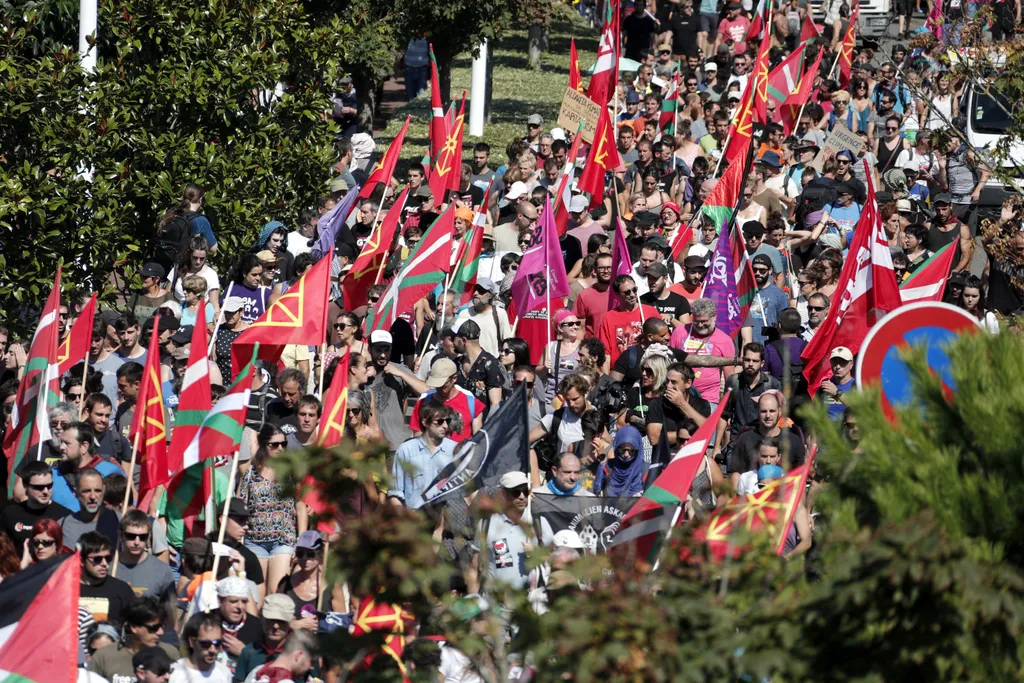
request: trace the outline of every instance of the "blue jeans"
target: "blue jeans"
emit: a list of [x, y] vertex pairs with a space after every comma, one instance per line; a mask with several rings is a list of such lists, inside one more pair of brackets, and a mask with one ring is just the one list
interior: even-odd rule
[[429, 67], [410, 67], [406, 66], [404, 70], [404, 74], [407, 97], [407, 100], [413, 100], [424, 90], [426, 90], [429, 76]]

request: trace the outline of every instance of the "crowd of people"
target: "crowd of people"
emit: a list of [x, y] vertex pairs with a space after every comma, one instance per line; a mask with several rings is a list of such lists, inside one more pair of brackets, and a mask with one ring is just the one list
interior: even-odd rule
[[[420, 162], [355, 204], [335, 243], [327, 345], [289, 345], [278, 363], [261, 363], [255, 374], [241, 443], [236, 491], [227, 492], [225, 530], [191, 534], [169, 513], [162, 489], [149, 501], [134, 501], [139, 471], [129, 478], [130, 434], [153, 325], [157, 324], [164, 409], [173, 430], [195, 324], [209, 328], [214, 401], [232, 381], [231, 344], [314, 265], [319, 219], [367, 179], [371, 158], [362, 139], [342, 139], [330, 190], [290, 228], [278, 220], [266, 223], [246, 253], [220, 254], [216, 227], [204, 214], [204, 188], [191, 183], [159, 224], [149, 260], [138, 271], [141, 288], [96, 315], [86, 366], [78, 365], [61, 378], [60, 401], [47, 411], [52, 438], [13, 474], [13, 496], [0, 513], [0, 576], [7, 577], [62, 553], [81, 552], [81, 680], [131, 682], [336, 680], [337, 663], [316, 654], [314, 634], [348, 625], [361, 600], [323, 575], [325, 541], [302, 498], [276, 480], [274, 461], [283, 451], [315, 444], [323, 416], [322, 398], [345, 354], [349, 359], [345, 440], [388, 445], [381, 472], [335, 519], [335, 535], [371, 505], [399, 505], [433, 514], [425, 491], [498, 406], [523, 384], [528, 398], [529, 468], [504, 473], [493, 495], [499, 510], [474, 521], [468, 507], [435, 517], [453, 586], [472, 612], [506, 589], [527, 591], [538, 612], [546, 610], [546, 592], [577, 586], [567, 569], [589, 550], [575, 530], [549, 533], [530, 518], [534, 495], [639, 497], [653, 478], [652, 453], [663, 441], [678, 449], [727, 401], [685, 504], [687, 517], [711, 511], [727, 490], [749, 495], [805, 461], [813, 439], [796, 408], [821, 401], [853, 443], [860, 437], [844, 399], [855, 387], [855, 352], [841, 345], [829, 351], [832, 374], [812, 397], [800, 355], [843, 295], [837, 287], [872, 182], [897, 279], [903, 282], [947, 244], [957, 250], [943, 300], [962, 308], [995, 334], [1000, 320], [1024, 307], [1024, 243], [1018, 199], [986, 216], [977, 203], [992, 173], [955, 125], [969, 81], [948, 72], [945, 45], [928, 28], [887, 55], [866, 47], [856, 49], [848, 88], [827, 70], [849, 27], [851, 6], [826, 0], [822, 67], [811, 99], [788, 132], [769, 101], [770, 123], [756, 125], [753, 162], [732, 221], [744, 238], [758, 292], [737, 335], [722, 331], [716, 304], [702, 293], [720, 233], [700, 208], [718, 182], [720, 161], [754, 62], [750, 3], [636, 0], [621, 23], [625, 56], [640, 63], [635, 72], [623, 72], [611, 103], [623, 170], [610, 175], [605, 197], [572, 196], [559, 246], [572, 291], [543, 309], [516, 316], [511, 291], [523, 253], [533, 242], [546, 201], [554, 198], [566, 162], [582, 167], [589, 148], [568, 160], [574, 134], [531, 114], [499, 164], [483, 141], [463, 163], [460, 190], [435, 198]], [[456, 205], [453, 260], [469, 228], [483, 224], [483, 248], [471, 291], [436, 289], [385, 329], [372, 329], [374, 308], [412, 249], [448, 205]], [[392, 253], [364, 304], [348, 310], [340, 286], [402, 187], [409, 190]], [[0, 398], [8, 423], [31, 341], [0, 324]], [[774, 16], [771, 61], [775, 66], [795, 51], [808, 4], [792, 1]], [[445, 680], [480, 680], [463, 653], [440, 644], [435, 664]], [[797, 556], [813, 546], [811, 503], [804, 501], [785, 547]], [[63, 338], [87, 302], [81, 292], [63, 294], [58, 325]], [[822, 153], [828, 135], [840, 124], [859, 138], [860, 148]], [[614, 275], [613, 233], [622, 222], [632, 271]], [[661, 111], [670, 84], [678, 76], [679, 107], [667, 125]], [[547, 563], [530, 571], [526, 553], [541, 545], [553, 548]], [[689, 226], [694, 236], [674, 257], [671, 244]], [[336, 115], [351, 116], [351, 82]]]

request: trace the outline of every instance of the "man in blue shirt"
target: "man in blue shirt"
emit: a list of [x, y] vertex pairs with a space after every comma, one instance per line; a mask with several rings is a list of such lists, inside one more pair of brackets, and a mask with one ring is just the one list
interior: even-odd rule
[[845, 414], [846, 408], [844, 395], [855, 388], [855, 380], [852, 375], [854, 366], [854, 355], [848, 347], [836, 347], [830, 353], [830, 363], [833, 374], [829, 379], [821, 382], [820, 389], [830, 419], [838, 420]]
[[86, 468], [92, 468], [105, 478], [113, 474], [124, 474], [123, 470], [115, 463], [103, 459], [94, 453], [95, 434], [88, 424], [81, 422], [75, 422], [65, 429], [61, 438], [61, 450], [62, 461], [53, 468], [53, 485], [52, 500], [73, 512], [79, 512], [81, 508], [80, 502], [74, 490], [77, 486], [78, 472]]
[[766, 340], [763, 329], [767, 327], [774, 327], [778, 322], [781, 311], [788, 307], [788, 297], [772, 280], [773, 267], [770, 258], [765, 254], [756, 254], [753, 259], [752, 265], [758, 292], [751, 305], [748, 317], [741, 331], [744, 344], [752, 341], [764, 344]]
[[419, 410], [420, 425], [423, 432], [419, 437], [404, 442], [397, 450], [392, 467], [393, 487], [387, 495], [392, 504], [418, 508], [425, 504], [424, 493], [438, 475], [454, 458], [455, 442], [447, 438], [454, 411], [446, 405], [430, 400], [422, 403]]
[[849, 246], [862, 212], [862, 207], [853, 200], [854, 194], [854, 188], [848, 182], [841, 182], [834, 185], [836, 196], [836, 201], [826, 206], [821, 220], [826, 224], [826, 232], [838, 234], [845, 249]]

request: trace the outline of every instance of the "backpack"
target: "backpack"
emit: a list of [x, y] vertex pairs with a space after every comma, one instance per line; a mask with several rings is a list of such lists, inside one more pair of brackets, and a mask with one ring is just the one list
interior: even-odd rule
[[559, 455], [558, 442], [558, 432], [562, 419], [563, 412], [567, 410], [566, 406], [552, 412], [552, 419], [551, 428], [545, 436], [538, 440], [533, 446], [537, 459], [540, 471], [545, 472], [549, 471]]
[[184, 253], [188, 246], [192, 233], [191, 223], [187, 215], [180, 213], [158, 227], [156, 237], [151, 258], [154, 262], [159, 263], [169, 273]]
[[[787, 360], [787, 356], [789, 356], [788, 368], [790, 377], [790, 396], [794, 398], [801, 396], [807, 395], [809, 387], [806, 379], [803, 374], [805, 364], [801, 356], [792, 356], [784, 339], [777, 339], [770, 342], [768, 345], [774, 348], [785, 366]], [[784, 376], [778, 380], [784, 383]]]
[[796, 208], [796, 218], [802, 224], [807, 215], [816, 212], [821, 211], [828, 205], [834, 202], [835, 198], [833, 188], [829, 186], [819, 184], [804, 186], [802, 193], [798, 197]]

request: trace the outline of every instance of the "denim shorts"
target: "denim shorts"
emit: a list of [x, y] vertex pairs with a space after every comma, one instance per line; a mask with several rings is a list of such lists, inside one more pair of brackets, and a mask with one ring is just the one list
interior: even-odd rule
[[259, 543], [246, 539], [243, 545], [250, 550], [259, 559], [269, 559], [273, 556], [280, 555], [293, 555], [294, 546], [286, 544], [280, 544], [275, 542]]

